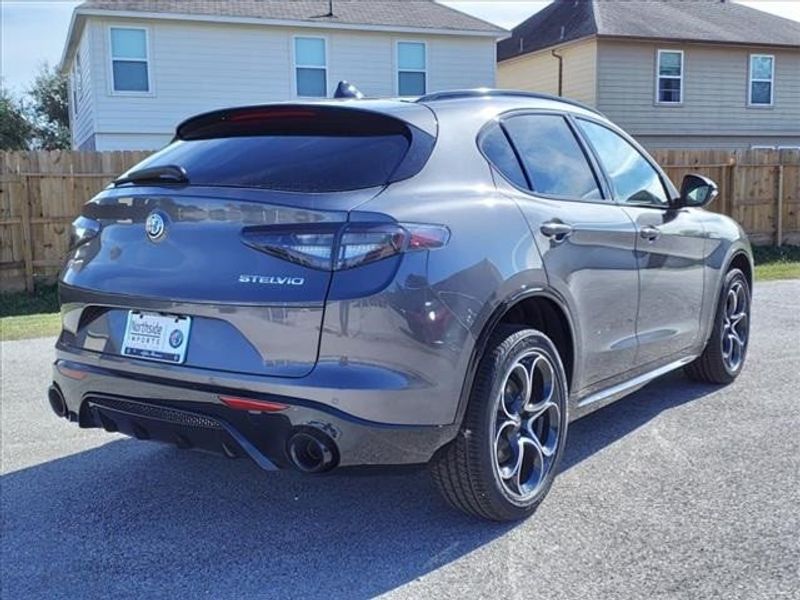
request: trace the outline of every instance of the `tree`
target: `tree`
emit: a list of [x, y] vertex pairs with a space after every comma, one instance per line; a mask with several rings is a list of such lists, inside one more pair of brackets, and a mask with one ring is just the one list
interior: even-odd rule
[[25, 116], [23, 108], [20, 102], [11, 96], [8, 90], [0, 86], [0, 150], [21, 150], [28, 149], [32, 128]]
[[31, 101], [28, 117], [31, 123], [35, 147], [47, 150], [70, 148], [70, 138], [67, 78], [55, 67], [50, 67], [44, 62], [35, 78], [32, 87], [27, 91]]

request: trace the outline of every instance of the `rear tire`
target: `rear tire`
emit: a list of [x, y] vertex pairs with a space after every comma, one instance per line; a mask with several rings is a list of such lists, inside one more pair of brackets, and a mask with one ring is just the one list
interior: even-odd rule
[[751, 296], [747, 278], [740, 269], [731, 269], [725, 276], [720, 296], [718, 300], [713, 330], [702, 354], [685, 368], [687, 375], [695, 381], [718, 384], [727, 384], [735, 380], [743, 368], [748, 348]]
[[565, 446], [568, 419], [567, 410], [568, 389], [564, 368], [555, 346], [547, 336], [536, 330], [518, 326], [501, 326], [492, 336], [478, 368], [461, 429], [455, 439], [437, 452], [430, 465], [435, 483], [450, 505], [470, 515], [494, 521], [510, 521], [522, 519], [532, 514], [549, 491]]

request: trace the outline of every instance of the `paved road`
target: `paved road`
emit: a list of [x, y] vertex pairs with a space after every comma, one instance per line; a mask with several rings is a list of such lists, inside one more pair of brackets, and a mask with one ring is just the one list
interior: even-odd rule
[[630, 397], [573, 425], [563, 471], [546, 502], [532, 519], [512, 527], [475, 522], [444, 507], [424, 470], [392, 474], [310, 478], [287, 472], [266, 475], [250, 464], [81, 430], [55, 418], [45, 404], [52, 339], [2, 344], [2, 598], [176, 597], [221, 599], [250, 597], [361, 598], [385, 593], [392, 597], [627, 598], [800, 598], [800, 281], [757, 285], [751, 354], [744, 374], [733, 386], [722, 389], [688, 383], [680, 374], [667, 376]]

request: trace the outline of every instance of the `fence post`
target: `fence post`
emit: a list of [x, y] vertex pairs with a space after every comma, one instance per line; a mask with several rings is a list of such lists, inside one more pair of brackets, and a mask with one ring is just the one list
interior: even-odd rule
[[21, 207], [22, 211], [21, 218], [22, 237], [23, 247], [23, 259], [25, 275], [25, 288], [28, 293], [33, 293], [34, 289], [33, 268], [33, 242], [31, 222], [31, 214], [30, 177], [22, 175], [19, 159], [16, 166], [17, 176], [25, 192], [24, 202]]
[[777, 186], [777, 205], [776, 228], [776, 244], [779, 248], [782, 244], [783, 236], [783, 206], [784, 184], [784, 166], [781, 161], [777, 168], [778, 185]]

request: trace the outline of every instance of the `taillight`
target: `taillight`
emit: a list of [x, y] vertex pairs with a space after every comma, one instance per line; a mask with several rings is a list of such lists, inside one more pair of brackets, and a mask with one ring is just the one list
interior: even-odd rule
[[96, 220], [83, 216], [79, 216], [72, 222], [70, 231], [69, 248], [74, 249], [92, 239], [98, 235], [102, 225]]
[[322, 225], [302, 226], [281, 226], [249, 228], [243, 232], [245, 243], [258, 250], [313, 268], [323, 270], [341, 270], [348, 269], [393, 256], [400, 253], [435, 249], [444, 246], [449, 238], [449, 231], [445, 226], [413, 223], [394, 224], [380, 223], [350, 223], [343, 226]]

